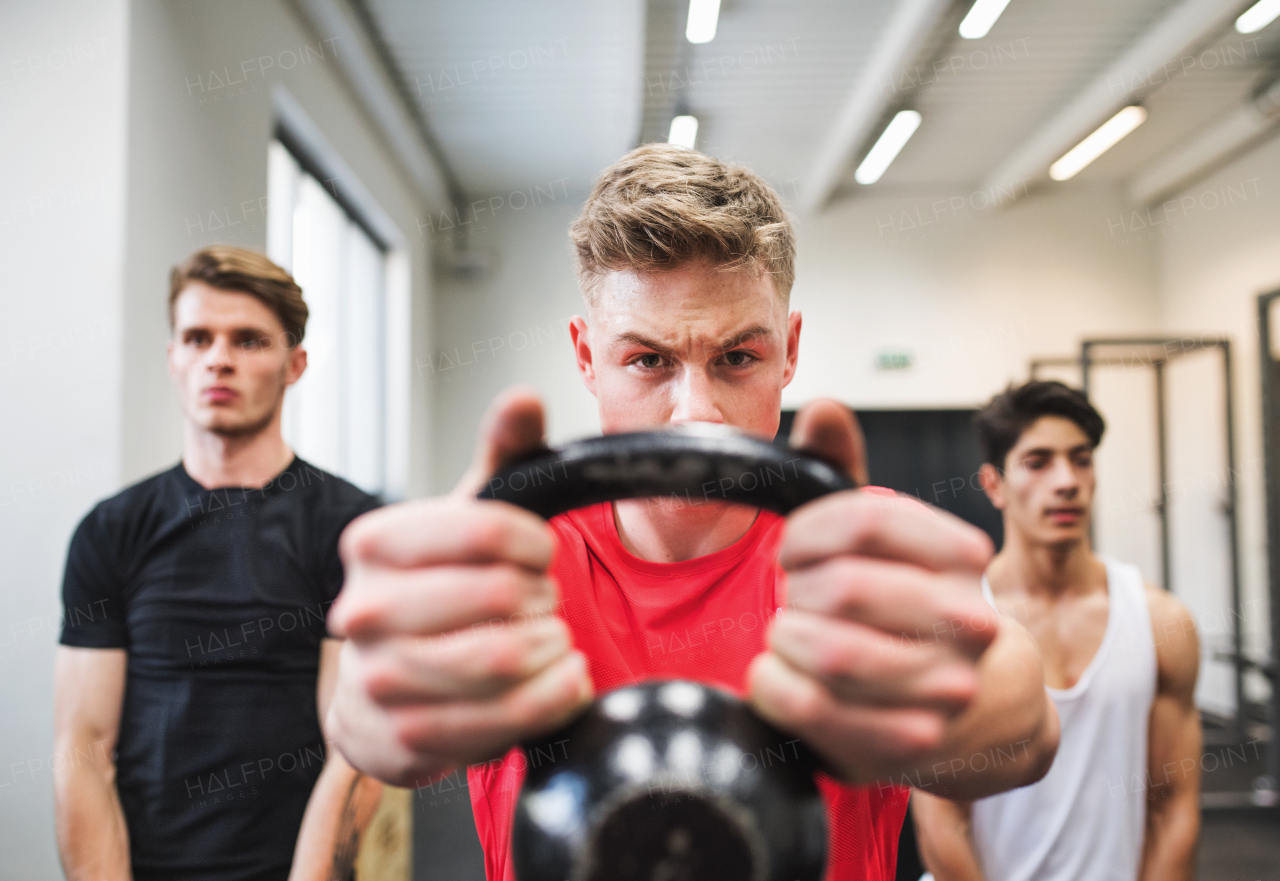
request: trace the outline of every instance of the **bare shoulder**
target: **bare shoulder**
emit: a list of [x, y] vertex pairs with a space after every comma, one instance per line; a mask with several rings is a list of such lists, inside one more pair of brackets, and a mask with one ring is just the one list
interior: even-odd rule
[[1193, 616], [1184, 604], [1167, 591], [1148, 585], [1146, 593], [1157, 657], [1160, 690], [1164, 692], [1179, 692], [1194, 691], [1200, 661], [1198, 634]]

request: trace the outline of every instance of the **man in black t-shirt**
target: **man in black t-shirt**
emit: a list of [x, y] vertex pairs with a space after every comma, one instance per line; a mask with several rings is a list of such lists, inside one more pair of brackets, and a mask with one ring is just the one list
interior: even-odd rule
[[376, 498], [296, 457], [280, 434], [283, 393], [306, 369], [303, 335], [308, 310], [293, 279], [259, 253], [216, 245], [195, 254], [171, 274], [169, 367], [185, 414], [182, 462], [103, 501], [81, 522], [71, 542], [63, 588], [65, 619], [55, 669], [55, 734], [61, 762], [56, 777], [58, 840], [64, 868], [69, 879], [341, 879], [348, 876], [360, 833], [381, 798], [380, 784], [353, 771], [321, 734], [340, 643], [326, 636], [325, 617], [343, 582], [337, 539], [349, 521], [378, 505]]

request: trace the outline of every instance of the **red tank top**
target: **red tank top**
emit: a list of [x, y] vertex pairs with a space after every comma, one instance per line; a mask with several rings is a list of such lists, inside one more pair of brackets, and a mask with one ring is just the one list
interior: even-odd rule
[[[684, 678], [715, 684], [743, 695], [748, 663], [764, 649], [767, 625], [784, 600], [785, 576], [776, 561], [785, 520], [764, 510], [744, 536], [720, 552], [678, 563], [653, 563], [634, 556], [622, 546], [609, 502], [557, 516], [550, 521], [559, 542], [551, 571], [562, 593], [559, 613], [570, 626], [576, 646], [586, 655], [597, 695], [650, 678]], [[893, 879], [897, 846], [910, 792], [897, 786], [851, 787], [819, 775], [818, 783], [827, 807], [829, 830], [827, 881]], [[489, 881], [515, 881], [509, 844], [515, 804], [525, 773], [524, 753], [514, 748], [504, 758], [468, 768], [469, 790]]]

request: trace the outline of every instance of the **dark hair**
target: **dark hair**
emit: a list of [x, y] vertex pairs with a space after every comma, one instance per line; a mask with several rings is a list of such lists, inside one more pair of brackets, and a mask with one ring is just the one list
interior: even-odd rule
[[196, 252], [170, 271], [169, 316], [171, 328], [174, 323], [174, 308], [177, 299], [189, 282], [200, 281], [221, 290], [248, 294], [258, 299], [274, 312], [284, 329], [288, 348], [292, 348], [302, 341], [309, 312], [300, 288], [289, 273], [258, 252], [230, 245], [211, 245]]
[[1003, 473], [1006, 458], [1021, 436], [1033, 423], [1043, 416], [1059, 416], [1071, 420], [1085, 433], [1094, 449], [1099, 445], [1105, 429], [1105, 421], [1083, 392], [1056, 381], [1032, 381], [1020, 386], [1010, 385], [1004, 392], [996, 396], [974, 416], [974, 424], [987, 461]]

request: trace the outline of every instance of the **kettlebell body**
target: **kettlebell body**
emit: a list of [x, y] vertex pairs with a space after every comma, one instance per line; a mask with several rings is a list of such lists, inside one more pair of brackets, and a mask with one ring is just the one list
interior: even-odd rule
[[821, 881], [826, 861], [826, 810], [813, 777], [818, 761], [798, 739], [765, 723], [734, 695], [704, 684], [677, 680], [642, 683], [607, 693], [567, 727], [524, 747], [528, 771], [516, 808], [512, 841], [515, 873], [518, 881]]

